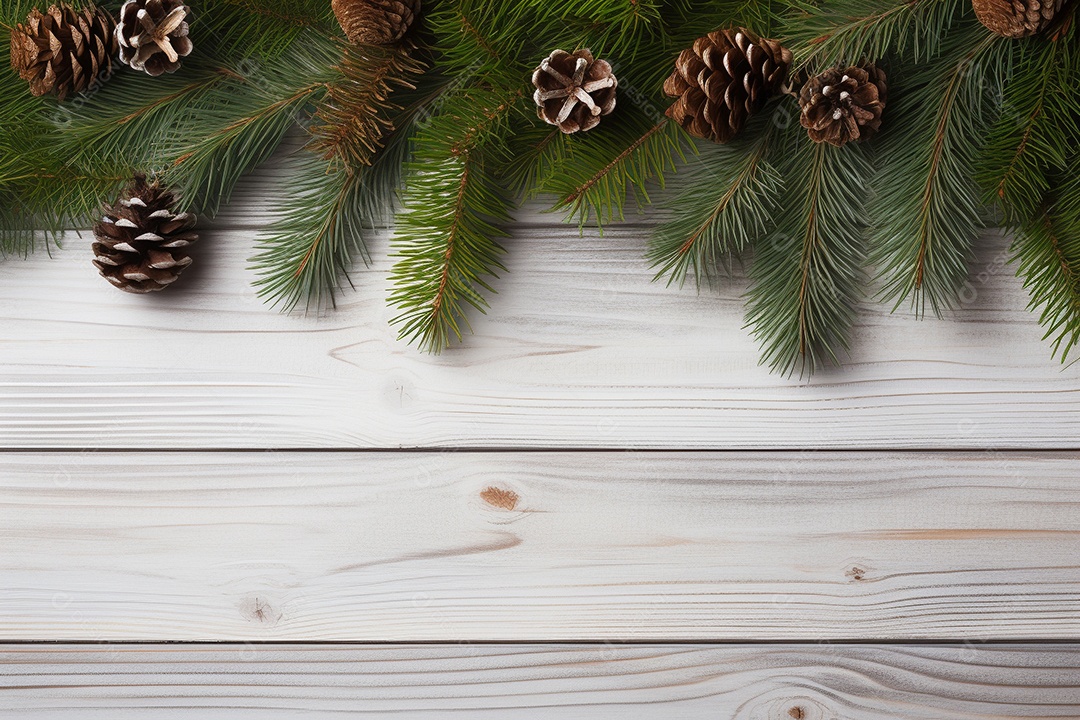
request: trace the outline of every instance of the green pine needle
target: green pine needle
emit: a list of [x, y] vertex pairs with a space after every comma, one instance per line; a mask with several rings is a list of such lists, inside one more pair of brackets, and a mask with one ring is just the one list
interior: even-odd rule
[[763, 122], [756, 122], [747, 130], [746, 137], [727, 145], [698, 141], [699, 156], [681, 168], [675, 180], [683, 190], [677, 194], [669, 194], [665, 207], [671, 217], [657, 228], [650, 242], [649, 258], [657, 272], [657, 278], [668, 276], [668, 284], [684, 284], [687, 275], [692, 273], [699, 287], [703, 280], [710, 283], [723, 258], [741, 252], [773, 226], [773, 218], [779, 209], [778, 199], [783, 187], [782, 177], [769, 161], [768, 154], [777, 131], [770, 113]]
[[992, 97], [983, 91], [986, 68], [997, 60], [992, 50], [1000, 48], [1000, 42], [979, 26], [962, 33], [952, 49], [924, 72], [914, 73], [921, 84], [898, 83], [890, 89], [890, 105], [886, 105], [879, 168], [873, 184], [875, 198], [870, 208], [872, 257], [883, 284], [881, 296], [899, 306], [908, 299], [916, 315], [922, 316], [928, 303], [936, 315], [955, 304], [968, 274], [967, 264], [973, 255], [973, 246], [984, 225], [984, 212], [973, 173], [992, 114]]
[[894, 53], [918, 63], [937, 56], [943, 38], [969, 4], [968, 0], [834, 0], [822, 3], [792, 0], [794, 12], [784, 25], [784, 38], [795, 54], [798, 65], [816, 72], [833, 65], [875, 61]]
[[1011, 56], [992, 86], [1003, 86], [1000, 115], [990, 132], [978, 175], [984, 190], [984, 201], [989, 204], [999, 203], [1008, 222], [1019, 223], [1040, 215], [1043, 198], [1051, 189], [1051, 173], [1061, 171], [1067, 164], [1069, 154], [1080, 146], [1080, 84], [1073, 79], [1080, 77], [1080, 51], [1072, 40], [1078, 34], [1075, 25], [1063, 36], [1051, 41], [1039, 36], [1009, 43]]
[[357, 212], [362, 205], [358, 197], [366, 190], [362, 174], [350, 172], [312, 154], [306, 152], [295, 163], [286, 192], [282, 212], [260, 239], [258, 250], [252, 264], [259, 276], [256, 285], [260, 294], [287, 311], [302, 303], [315, 308], [333, 303], [335, 290], [351, 265], [354, 255], [365, 255], [363, 218]]
[[393, 130], [393, 115], [402, 109], [393, 100], [395, 90], [416, 90], [415, 79], [424, 72], [424, 64], [415, 57], [420, 50], [410, 43], [393, 48], [371, 48], [343, 47], [341, 60], [337, 66], [338, 77], [326, 84], [327, 92], [316, 113], [310, 129], [313, 136], [309, 148], [325, 158], [355, 169], [371, 165], [375, 156], [383, 146], [383, 138]]
[[1052, 210], [1044, 209], [1038, 217], [1020, 227], [1012, 246], [1014, 260], [1018, 261], [1018, 271], [1030, 296], [1029, 311], [1040, 311], [1039, 321], [1045, 329], [1044, 339], [1052, 340], [1052, 352], [1064, 362], [1080, 340], [1080, 223], [1074, 218], [1066, 220]]
[[846, 349], [864, 279], [862, 266], [865, 238], [865, 183], [872, 169], [863, 147], [852, 144], [839, 148], [810, 141], [797, 125], [793, 125], [776, 155], [778, 168], [787, 182], [780, 203], [784, 210], [775, 229], [755, 243], [747, 321], [762, 345], [762, 361], [777, 372], [809, 374], [827, 364], [839, 364], [838, 351]]
[[[390, 221], [393, 210], [393, 200], [402, 183], [402, 171], [410, 155], [411, 144], [428, 106], [443, 88], [441, 79], [427, 74], [397, 95], [402, 107], [378, 103], [371, 109], [378, 121], [349, 124], [346, 130], [356, 136], [338, 134], [329, 145], [321, 135], [327, 126], [316, 123], [311, 129], [316, 139], [297, 161], [298, 180], [287, 187], [285, 209], [262, 237], [253, 264], [260, 276], [256, 283], [261, 295], [287, 311], [301, 304], [318, 309], [335, 302], [336, 292], [357, 257], [369, 261], [365, 239], [371, 230]], [[348, 65], [332, 87], [353, 83], [365, 87], [356, 74], [360, 66]], [[348, 155], [352, 150], [367, 145], [381, 149], [364, 161]], [[359, 95], [347, 95], [349, 100], [359, 100]], [[325, 115], [319, 122], [328, 122]]]
[[563, 161], [552, 166], [551, 171], [539, 184], [539, 192], [556, 196], [554, 209], [565, 210], [569, 218], [576, 218], [581, 227], [592, 221], [600, 225], [606, 222], [624, 219], [624, 207], [628, 198], [633, 196], [639, 208], [650, 202], [649, 184], [653, 182], [663, 188], [666, 172], [674, 171], [676, 159], [685, 160], [684, 148], [691, 147], [687, 136], [677, 124], [662, 117], [654, 120], [639, 111], [630, 110], [611, 122], [612, 132], [589, 133], [568, 140]]
[[503, 251], [497, 240], [506, 234], [502, 227], [508, 220], [511, 201], [498, 175], [498, 169], [505, 161], [505, 141], [509, 128], [508, 117], [521, 96], [521, 90], [509, 95], [473, 89], [448, 93], [442, 100], [439, 112], [417, 136], [413, 160], [407, 165], [406, 188], [393, 242], [397, 261], [390, 275], [395, 285], [388, 302], [401, 311], [391, 322], [399, 327], [399, 336], [436, 354], [461, 338], [468, 325], [468, 307], [484, 313], [488, 304], [482, 292], [495, 292], [488, 280], [504, 269], [498, 258]]

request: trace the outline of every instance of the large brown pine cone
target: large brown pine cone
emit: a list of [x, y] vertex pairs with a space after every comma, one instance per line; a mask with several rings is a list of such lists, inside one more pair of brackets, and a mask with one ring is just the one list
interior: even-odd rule
[[827, 142], [835, 146], [841, 146], [851, 141], [860, 142], [873, 136], [880, 127], [887, 89], [885, 73], [873, 64], [833, 68], [807, 81], [801, 89], [799, 100], [801, 108], [800, 122], [815, 142]]
[[187, 56], [193, 48], [189, 35], [189, 26], [186, 19], [190, 11], [181, 0], [127, 0], [122, 6], [116, 34], [120, 49], [120, 60], [135, 70], [141, 70], [152, 76], [174, 72], [180, 67], [182, 58]]
[[402, 38], [420, 12], [421, 0], [332, 0], [332, 8], [339, 23], [346, 35], [352, 43], [374, 45], [391, 45]]
[[11, 65], [29, 85], [33, 95], [39, 96], [52, 92], [62, 101], [70, 94], [81, 92], [110, 76], [112, 59], [118, 51], [113, 33], [115, 22], [110, 14], [89, 4], [78, 12], [68, 4], [52, 5], [45, 14], [34, 8], [28, 15], [26, 24], [19, 24], [12, 30], [10, 39]]
[[1064, 0], [972, 0], [972, 6], [979, 20], [991, 31], [1002, 36], [1012, 38], [1020, 38], [1036, 34], [1047, 28], [1064, 5]]
[[114, 205], [107, 207], [105, 217], [94, 226], [94, 263], [101, 275], [118, 288], [133, 293], [144, 293], [161, 290], [171, 284], [192, 261], [187, 252], [187, 247], [199, 238], [193, 230], [197, 218], [189, 213], [174, 213], [175, 196], [156, 181], [148, 183], [144, 175], [137, 175]]
[[615, 107], [617, 82], [610, 64], [603, 60], [596, 60], [587, 48], [570, 53], [560, 50], [553, 51], [533, 73], [532, 80], [535, 87], [534, 97], [538, 110], [538, 116], [547, 123], [558, 126], [563, 133], [573, 133], [579, 131], [587, 131], [599, 124], [601, 116], [610, 114]]
[[675, 62], [675, 70], [663, 85], [664, 92], [669, 96], [678, 98], [666, 114], [693, 135], [723, 143], [728, 141], [740, 131], [750, 116], [759, 110], [770, 96], [779, 90], [786, 77], [792, 61], [792, 53], [774, 40], [762, 39], [744, 28], [714, 31], [696, 40], [691, 48], [683, 50]]

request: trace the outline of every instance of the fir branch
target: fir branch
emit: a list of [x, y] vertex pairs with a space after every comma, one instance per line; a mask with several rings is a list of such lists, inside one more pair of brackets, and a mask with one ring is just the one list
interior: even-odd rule
[[287, 188], [283, 207], [277, 218], [261, 238], [252, 266], [259, 276], [256, 283], [260, 296], [266, 297], [286, 311], [292, 310], [302, 299], [310, 307], [318, 308], [334, 302], [334, 289], [349, 267], [355, 253], [366, 253], [363, 243], [362, 218], [357, 211], [362, 204], [357, 196], [364, 190], [363, 174], [350, 172], [306, 152], [297, 162]]
[[790, 374], [798, 367], [801, 374], [808, 374], [828, 363], [838, 363], [837, 350], [846, 349], [863, 279], [862, 264], [865, 229], [865, 183], [872, 169], [863, 148], [853, 143], [841, 148], [810, 142], [797, 125], [788, 131], [785, 145], [777, 151], [779, 169], [787, 181], [780, 205], [786, 209], [775, 229], [756, 242], [747, 320], [762, 345], [762, 361], [775, 371]]
[[941, 39], [961, 15], [968, 0], [890, 0], [884, 3], [879, 0], [831, 0], [825, 4], [794, 0], [795, 12], [785, 21], [783, 31], [801, 66], [815, 70], [837, 64], [857, 63], [865, 60], [876, 61], [894, 52], [915, 62], [925, 61], [938, 53]]
[[223, 67], [197, 66], [184, 73], [152, 78], [144, 74], [126, 73], [106, 84], [82, 103], [68, 103], [57, 107], [58, 140], [64, 152], [73, 159], [87, 161], [97, 158], [106, 163], [125, 160], [145, 170], [164, 166], [161, 149], [164, 139], [181, 128], [188, 130], [186, 121], [191, 107], [215, 88], [237, 78], [236, 73]]
[[872, 261], [877, 265], [882, 284], [881, 296], [899, 305], [909, 298], [916, 316], [922, 316], [928, 301], [936, 315], [953, 305], [967, 275], [967, 263], [972, 255], [972, 246], [984, 225], [981, 202], [972, 172], [992, 113], [992, 98], [983, 91], [983, 72], [1000, 57], [989, 51], [1001, 43], [984, 32], [981, 25], [961, 34], [953, 49], [939, 61], [911, 71], [918, 81], [890, 90], [898, 100], [887, 114], [888, 130], [880, 156], [880, 169], [874, 181], [876, 198], [871, 210]]
[[413, 56], [418, 50], [409, 43], [395, 48], [346, 48], [340, 63], [336, 67], [339, 77], [327, 85], [327, 92], [316, 113], [310, 130], [313, 137], [309, 147], [325, 158], [352, 168], [371, 164], [373, 155], [382, 147], [383, 136], [393, 130], [390, 114], [400, 109], [388, 99], [396, 88], [416, 89], [412, 81], [424, 71], [424, 64]]
[[1013, 260], [1018, 261], [1018, 273], [1030, 295], [1029, 311], [1041, 310], [1039, 320], [1045, 330], [1044, 339], [1052, 339], [1052, 352], [1064, 362], [1080, 340], [1080, 223], [1065, 220], [1045, 206], [1037, 216], [1020, 227], [1012, 246]]
[[55, 141], [63, 122], [62, 107], [53, 98], [34, 98], [27, 92], [25, 83], [8, 67], [0, 70], [0, 96], [5, 100], [0, 105], [0, 248], [4, 253], [24, 255], [31, 251], [42, 237], [57, 241], [62, 230], [80, 225], [97, 212], [102, 199], [113, 192], [118, 184], [117, 173], [123, 173], [128, 166], [122, 163], [110, 168], [82, 167]]
[[[314, 32], [276, 59], [260, 63], [250, 59], [231, 67], [194, 69], [194, 79], [176, 87], [171, 81], [162, 83], [167, 90], [131, 97], [118, 82], [117, 88], [107, 86], [72, 113], [63, 143], [80, 162], [102, 167], [125, 160], [144, 170], [155, 170], [179, 190], [184, 208], [212, 216], [226, 202], [239, 179], [269, 157], [298, 119], [307, 118], [307, 107], [323, 95], [326, 83], [336, 77], [333, 68], [339, 57], [337, 43]], [[142, 85], [142, 78], [131, 81]]]
[[[320, 83], [299, 87], [289, 95], [264, 100], [260, 107], [247, 107], [235, 117], [228, 113], [230, 122], [212, 133], [172, 149], [169, 155], [179, 153], [165, 172], [165, 177], [180, 191], [183, 209], [192, 209], [211, 216], [216, 215], [222, 205], [228, 202], [235, 187], [241, 178], [270, 157], [296, 122], [300, 110], [324, 88]], [[216, 109], [223, 110], [230, 104], [224, 100]], [[248, 96], [238, 94], [237, 99], [250, 100]]]
[[507, 170], [506, 179], [515, 196], [532, 199], [541, 193], [543, 184], [566, 162], [571, 139], [557, 128], [544, 124], [534, 124], [516, 131], [511, 139], [511, 155], [516, 159]]
[[518, 90], [507, 96], [474, 88], [444, 96], [440, 113], [417, 136], [414, 157], [408, 168], [402, 212], [398, 216], [393, 244], [397, 261], [390, 275], [395, 285], [388, 303], [402, 311], [391, 322], [400, 327], [399, 336], [419, 343], [426, 351], [439, 352], [461, 336], [468, 323], [466, 312], [468, 305], [483, 313], [488, 305], [481, 291], [494, 292], [487, 279], [503, 269], [498, 257], [503, 251], [496, 239], [506, 235], [499, 225], [507, 221], [511, 202], [498, 179], [498, 168], [504, 161], [504, 144], [509, 126], [506, 119], [523, 91]]
[[255, 0], [215, 0], [220, 4], [235, 7], [243, 11], [246, 15], [267, 18], [286, 26], [297, 26], [304, 27], [317, 26], [328, 21], [331, 12], [330, 5], [322, 0], [279, 0], [273, 4], [269, 4]]
[[273, 61], [292, 48], [297, 41], [317, 35], [324, 40], [341, 36], [340, 29], [334, 20], [329, 1], [323, 0], [276, 0], [272, 4], [253, 0], [200, 0], [196, 13], [191, 21], [191, 35], [197, 38], [195, 54], [190, 58], [213, 57], [221, 64], [234, 64], [242, 59], [261, 63]]
[[550, 0], [523, 0], [522, 4], [532, 11], [534, 17], [555, 17], [563, 28], [562, 33], [571, 51], [579, 47], [589, 47], [627, 63], [634, 62], [653, 36], [664, 30], [661, 3], [657, 0], [564, 0], [553, 7]]
[[656, 279], [666, 275], [670, 284], [683, 284], [688, 273], [692, 272], [699, 287], [703, 279], [710, 281], [722, 257], [730, 253], [738, 253], [773, 226], [772, 218], [780, 210], [777, 201], [783, 186], [782, 177], [767, 159], [776, 129], [770, 113], [745, 131], [750, 140], [743, 139], [727, 145], [699, 142], [699, 157], [682, 169], [675, 179], [684, 190], [668, 200], [666, 208], [671, 217], [657, 228], [650, 242], [649, 258], [657, 272]]
[[425, 16], [425, 25], [433, 34], [441, 72], [453, 77], [489, 76], [502, 79], [501, 85], [507, 88], [518, 85], [534, 61], [527, 50], [541, 37], [550, 34], [524, 3], [494, 3], [483, 0], [445, 0], [429, 9]]
[[427, 74], [419, 79], [417, 86], [404, 89], [398, 97], [403, 107], [377, 126], [390, 128], [378, 139], [381, 149], [366, 165], [353, 166], [333, 158], [320, 157], [308, 149], [297, 161], [300, 180], [286, 188], [284, 210], [261, 238], [258, 251], [252, 262], [260, 276], [256, 283], [261, 295], [287, 312], [303, 302], [307, 308], [319, 309], [335, 303], [335, 294], [357, 255], [368, 263], [366, 239], [370, 229], [388, 221], [392, 213], [395, 193], [400, 189], [403, 169], [409, 157], [411, 143], [429, 105], [444, 86], [439, 78]]
[[539, 185], [540, 192], [557, 196], [553, 209], [567, 211], [568, 218], [576, 218], [580, 227], [593, 220], [599, 225], [617, 219], [623, 219], [626, 200], [632, 195], [639, 207], [649, 202], [648, 184], [654, 182], [663, 187], [666, 172], [675, 170], [675, 158], [685, 160], [684, 147], [691, 147], [684, 131], [676, 124], [662, 117], [654, 121], [640, 111], [630, 110], [611, 120], [603, 133], [588, 134], [570, 141], [563, 161], [552, 165], [548, 176]]
[[1080, 86], [1074, 79], [1080, 76], [1080, 52], [1074, 47], [1070, 36], [1077, 31], [1072, 27], [1066, 35], [1051, 41], [1038, 37], [1010, 44], [1011, 56], [993, 85], [1004, 86], [999, 119], [991, 129], [977, 177], [985, 190], [985, 202], [1000, 204], [1007, 221], [1021, 223], [1041, 213], [1040, 206], [1044, 197], [1051, 189], [1050, 173], [1062, 170], [1068, 162], [1068, 156], [1080, 143], [1080, 129], [1076, 120], [1080, 115]]

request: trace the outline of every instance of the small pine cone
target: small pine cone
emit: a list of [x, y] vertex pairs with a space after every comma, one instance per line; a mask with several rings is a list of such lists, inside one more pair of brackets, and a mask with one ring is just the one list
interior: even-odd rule
[[548, 124], [557, 125], [564, 134], [587, 131], [599, 124], [601, 116], [610, 114], [615, 107], [617, 82], [610, 64], [603, 60], [595, 60], [588, 48], [570, 53], [558, 49], [543, 60], [531, 77], [535, 88], [534, 97], [538, 110], [538, 116]]
[[332, 9], [342, 29], [352, 43], [364, 45], [391, 45], [402, 38], [420, 12], [420, 0], [332, 0]]
[[663, 90], [668, 96], [678, 98], [666, 113], [692, 135], [722, 143], [728, 142], [742, 129], [748, 119], [762, 107], [769, 97], [778, 91], [785, 80], [792, 61], [792, 53], [774, 40], [762, 39], [744, 28], [714, 31], [696, 40], [691, 48], [683, 50], [676, 60], [674, 73], [664, 82]]
[[70, 94], [82, 92], [111, 75], [112, 59], [118, 51], [113, 33], [115, 22], [112, 15], [90, 4], [78, 12], [68, 4], [52, 5], [45, 14], [34, 8], [28, 15], [26, 24], [19, 24], [12, 30], [10, 38], [11, 65], [30, 86], [31, 93], [36, 96], [54, 92], [61, 102]]
[[189, 35], [189, 26], [186, 19], [190, 11], [181, 0], [127, 0], [122, 6], [116, 34], [120, 49], [120, 60], [134, 69], [143, 71], [152, 76], [157, 76], [175, 71], [181, 66], [181, 58], [185, 57], [194, 49]]
[[105, 217], [94, 226], [94, 263], [103, 277], [122, 290], [134, 293], [144, 293], [161, 290], [171, 284], [192, 261], [185, 249], [199, 238], [193, 230], [197, 217], [188, 213], [174, 213], [175, 196], [156, 181], [148, 183], [144, 175], [138, 174], [114, 205], [107, 207]]
[[827, 142], [835, 146], [841, 146], [851, 141], [860, 142], [873, 136], [880, 127], [887, 91], [885, 72], [872, 64], [862, 66], [836, 67], [812, 78], [802, 86], [799, 98], [801, 109], [800, 122], [815, 142]]
[[1033, 35], [1046, 29], [1054, 19], [1064, 4], [1064, 0], [972, 0], [973, 8], [979, 20], [990, 30], [999, 35], [1010, 38], [1020, 38]]

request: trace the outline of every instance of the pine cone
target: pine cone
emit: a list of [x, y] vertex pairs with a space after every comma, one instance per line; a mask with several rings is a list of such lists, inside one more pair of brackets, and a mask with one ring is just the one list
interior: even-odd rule
[[815, 142], [826, 142], [839, 147], [850, 141], [860, 142], [873, 136], [880, 127], [887, 91], [885, 73], [873, 64], [862, 66], [836, 67], [812, 78], [803, 85], [799, 98], [801, 109], [800, 122]]
[[182, 58], [187, 56], [194, 48], [188, 34], [190, 29], [186, 18], [190, 11], [181, 0], [127, 0], [121, 8], [120, 20], [116, 28], [116, 35], [120, 48], [120, 60], [135, 70], [141, 70], [152, 76], [174, 72], [180, 67]]
[[109, 13], [90, 5], [78, 12], [69, 5], [52, 5], [44, 15], [36, 8], [29, 13], [26, 24], [19, 24], [12, 30], [10, 39], [11, 65], [29, 85], [33, 95], [40, 96], [53, 91], [61, 102], [70, 94], [82, 92], [111, 74], [112, 60], [118, 49], [113, 34], [115, 22]]
[[615, 107], [617, 82], [610, 64], [603, 60], [595, 60], [588, 48], [570, 53], [560, 50], [553, 51], [533, 73], [532, 81], [536, 89], [534, 96], [540, 118], [549, 124], [556, 125], [566, 134], [592, 129], [599, 123], [601, 116], [610, 114]]
[[118, 288], [135, 294], [161, 290], [176, 280], [179, 275], [192, 261], [186, 252], [186, 247], [199, 238], [192, 230], [197, 218], [189, 213], [174, 214], [175, 196], [156, 181], [148, 183], [144, 175], [138, 174], [116, 204], [106, 208], [106, 215], [94, 227], [94, 263], [101, 275]]
[[792, 53], [777, 41], [759, 38], [748, 30], [740, 28], [714, 31], [696, 40], [691, 48], [683, 50], [675, 62], [675, 70], [662, 86], [666, 95], [678, 98], [666, 114], [693, 135], [723, 143], [728, 141], [740, 131], [750, 116], [759, 110], [770, 96], [779, 90], [791, 65]]
[[972, 4], [977, 17], [989, 30], [1004, 37], [1019, 38], [1030, 36], [1042, 31], [1048, 27], [1064, 4], [1064, 0], [973, 0]]
[[341, 27], [351, 42], [355, 44], [382, 45], [390, 45], [401, 39], [420, 12], [420, 0], [332, 0], [332, 9]]

